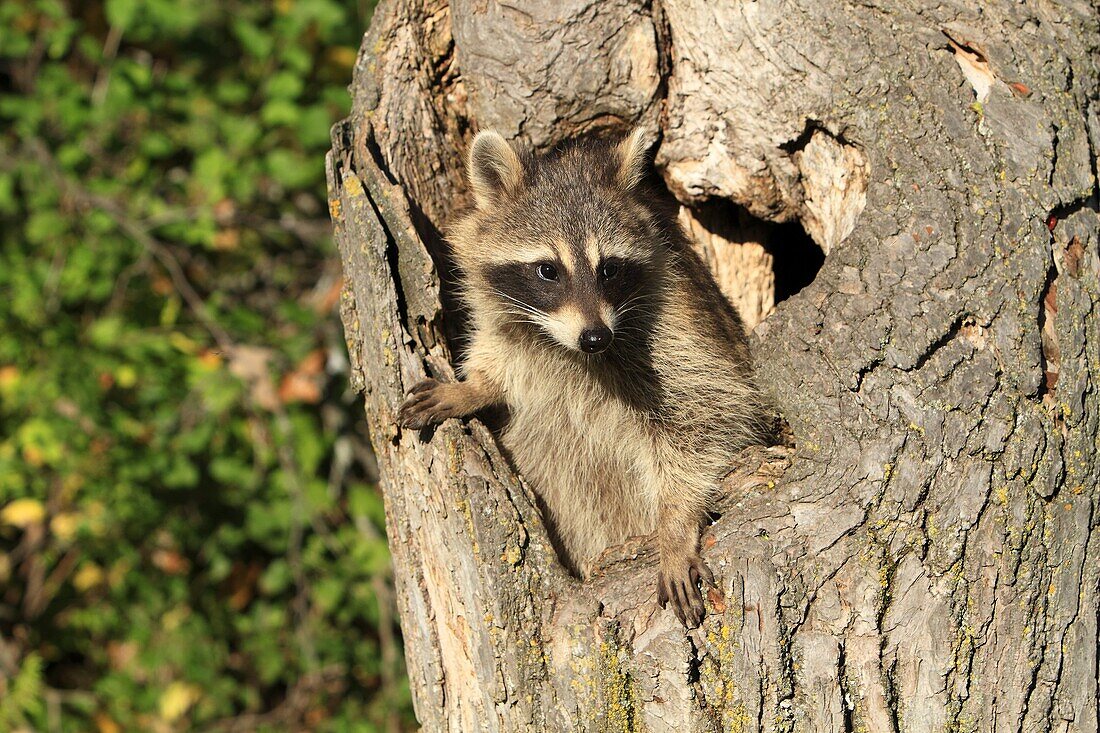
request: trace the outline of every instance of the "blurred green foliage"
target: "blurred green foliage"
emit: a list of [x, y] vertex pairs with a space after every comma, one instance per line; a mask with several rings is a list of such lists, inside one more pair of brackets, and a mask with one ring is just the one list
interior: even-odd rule
[[80, 731], [271, 730], [363, 731], [407, 729], [412, 721], [395, 622], [381, 502], [373, 477], [358, 400], [347, 392], [345, 349], [335, 312], [342, 283], [330, 239], [323, 170], [330, 125], [348, 111], [346, 86], [373, 4], [315, 0], [208, 2], [201, 0], [18, 0], [0, 3], [0, 730]]

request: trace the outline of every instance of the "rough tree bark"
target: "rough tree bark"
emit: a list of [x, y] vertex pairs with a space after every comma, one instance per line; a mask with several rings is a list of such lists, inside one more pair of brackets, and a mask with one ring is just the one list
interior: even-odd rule
[[[335, 128], [328, 168], [332, 213], [347, 279], [343, 313], [355, 382], [362, 389], [381, 471], [410, 678], [419, 719], [427, 730], [1097, 731], [1100, 420], [1100, 273], [1096, 165], [1100, 136], [1098, 11], [1087, 2], [1016, 1], [662, 0], [507, 2], [487, 0], [388, 0], [379, 8], [356, 65], [351, 117]], [[657, 168], [726, 288], [757, 321], [771, 311], [771, 267], [785, 256], [783, 241], [765, 241], [771, 222], [798, 221], [828, 255], [813, 284], [782, 303], [754, 331], [759, 373], [794, 432], [796, 449], [752, 452], [728, 480], [729, 495], [703, 554], [721, 579], [703, 627], [689, 633], [655, 604], [654, 557], [645, 540], [610, 552], [603, 572], [581, 585], [558, 566], [529, 491], [511, 470], [481, 422], [452, 420], [430, 433], [401, 432], [393, 420], [406, 389], [427, 374], [451, 376], [446, 339], [462, 326], [448, 298], [449, 269], [439, 229], [463, 197], [461, 153], [474, 130], [492, 126], [539, 149], [595, 128], [623, 129], [639, 120], [661, 129]]]

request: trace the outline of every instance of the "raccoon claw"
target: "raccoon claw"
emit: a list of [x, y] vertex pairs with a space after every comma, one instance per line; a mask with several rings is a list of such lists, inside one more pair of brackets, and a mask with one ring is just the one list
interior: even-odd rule
[[713, 574], [700, 557], [696, 555], [682, 563], [675, 563], [678, 567], [669, 569], [664, 567], [658, 572], [658, 604], [666, 608], [671, 601], [674, 613], [687, 628], [697, 628], [705, 615], [702, 591], [699, 586], [700, 582], [715, 588], [715, 580]]
[[450, 416], [448, 406], [442, 399], [442, 385], [435, 379], [425, 379], [414, 386], [399, 410], [397, 417], [398, 424], [404, 428], [419, 429], [431, 424], [439, 423]]
[[414, 385], [410, 391], [409, 395], [419, 394], [436, 388], [440, 383], [436, 380], [431, 378], [427, 378]]

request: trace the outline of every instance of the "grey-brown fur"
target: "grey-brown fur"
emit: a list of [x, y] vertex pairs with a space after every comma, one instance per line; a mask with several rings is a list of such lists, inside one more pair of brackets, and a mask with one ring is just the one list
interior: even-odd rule
[[[704, 612], [698, 581], [711, 578], [699, 554], [699, 528], [735, 453], [767, 438], [770, 421], [752, 378], [751, 360], [742, 323], [673, 219], [659, 209], [643, 181], [646, 166], [644, 132], [637, 131], [617, 144], [587, 141], [539, 159], [518, 153], [494, 132], [481, 132], [470, 149], [469, 173], [477, 205], [447, 233], [463, 278], [463, 293], [472, 317], [469, 354], [461, 369], [464, 381], [448, 384], [428, 380], [414, 387], [398, 418], [405, 427], [418, 427], [503, 402], [511, 415], [501, 437], [516, 465], [540, 496], [565, 563], [584, 576], [602, 550], [633, 535], [657, 533], [660, 558], [657, 599], [672, 606], [684, 624], [697, 625]], [[583, 353], [609, 327], [614, 340], [599, 353]]]

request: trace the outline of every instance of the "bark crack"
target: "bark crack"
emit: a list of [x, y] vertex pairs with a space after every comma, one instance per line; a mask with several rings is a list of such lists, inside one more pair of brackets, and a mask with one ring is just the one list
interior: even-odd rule
[[840, 693], [840, 703], [842, 715], [843, 729], [844, 733], [854, 733], [855, 729], [853, 714], [855, 707], [851, 685], [848, 675], [846, 653], [846, 645], [843, 635], [838, 644], [837, 674]]

